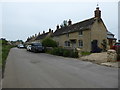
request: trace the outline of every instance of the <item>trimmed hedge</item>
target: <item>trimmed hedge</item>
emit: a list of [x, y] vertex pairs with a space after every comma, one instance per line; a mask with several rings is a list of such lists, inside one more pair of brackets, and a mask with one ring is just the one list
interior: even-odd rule
[[46, 52], [54, 55], [67, 57], [78, 58], [78, 52], [76, 51], [66, 49], [58, 47], [56, 47], [51, 50], [49, 50]]

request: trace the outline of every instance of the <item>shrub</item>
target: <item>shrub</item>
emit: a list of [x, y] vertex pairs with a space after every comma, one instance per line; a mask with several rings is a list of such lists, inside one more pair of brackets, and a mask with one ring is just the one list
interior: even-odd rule
[[82, 57], [83, 56], [92, 54], [89, 52], [81, 52]]
[[51, 50], [49, 50], [46, 52], [54, 55], [55, 55], [67, 57], [78, 58], [78, 52], [74, 52], [73, 50], [64, 49], [59, 47], [56, 47]]
[[74, 58], [78, 58], [78, 52], [76, 51], [74, 52], [73, 50], [71, 53], [71, 57]]
[[8, 41], [4, 40], [1, 40], [2, 44], [3, 45], [7, 45]]
[[64, 50], [63, 52], [63, 56], [66, 57], [70, 57], [70, 51], [68, 50]]
[[74, 50], [70, 51], [70, 57], [74, 58], [78, 58], [78, 52], [76, 51], [72, 51]]
[[42, 41], [42, 45], [45, 47], [57, 47], [57, 42], [55, 41], [50, 38], [46, 38]]
[[55, 48], [52, 50], [52, 54], [55, 55], [59, 55], [59, 48]]

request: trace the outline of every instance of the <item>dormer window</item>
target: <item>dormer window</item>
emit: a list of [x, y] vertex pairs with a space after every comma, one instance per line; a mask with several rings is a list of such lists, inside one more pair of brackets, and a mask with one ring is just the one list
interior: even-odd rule
[[83, 35], [83, 31], [79, 31], [79, 36], [82, 36]]

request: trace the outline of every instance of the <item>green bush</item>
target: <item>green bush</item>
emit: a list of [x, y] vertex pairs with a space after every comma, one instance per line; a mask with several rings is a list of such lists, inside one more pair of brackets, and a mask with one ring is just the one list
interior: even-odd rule
[[8, 41], [4, 40], [1, 40], [2, 44], [3, 45], [7, 45]]
[[89, 52], [81, 52], [82, 57], [83, 56], [92, 54]]
[[52, 50], [48, 50], [47, 53], [49, 53], [55, 55], [67, 57], [78, 58], [78, 52], [74, 52], [73, 50], [70, 50], [58, 47], [53, 48]]
[[70, 51], [68, 50], [64, 50], [63, 52], [63, 56], [66, 57], [70, 57]]
[[78, 58], [78, 52], [76, 51], [74, 52], [73, 50], [70, 55], [70, 57], [74, 58]]
[[50, 38], [46, 38], [42, 41], [42, 45], [45, 47], [57, 47], [57, 42], [55, 41]]
[[59, 48], [55, 48], [52, 50], [52, 54], [55, 55], [59, 55]]

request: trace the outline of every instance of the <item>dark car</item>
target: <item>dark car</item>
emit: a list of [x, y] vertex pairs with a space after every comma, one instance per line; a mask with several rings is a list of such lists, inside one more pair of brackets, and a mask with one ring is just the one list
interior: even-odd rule
[[44, 48], [41, 43], [32, 43], [31, 46], [31, 51], [34, 52], [44, 52]]

